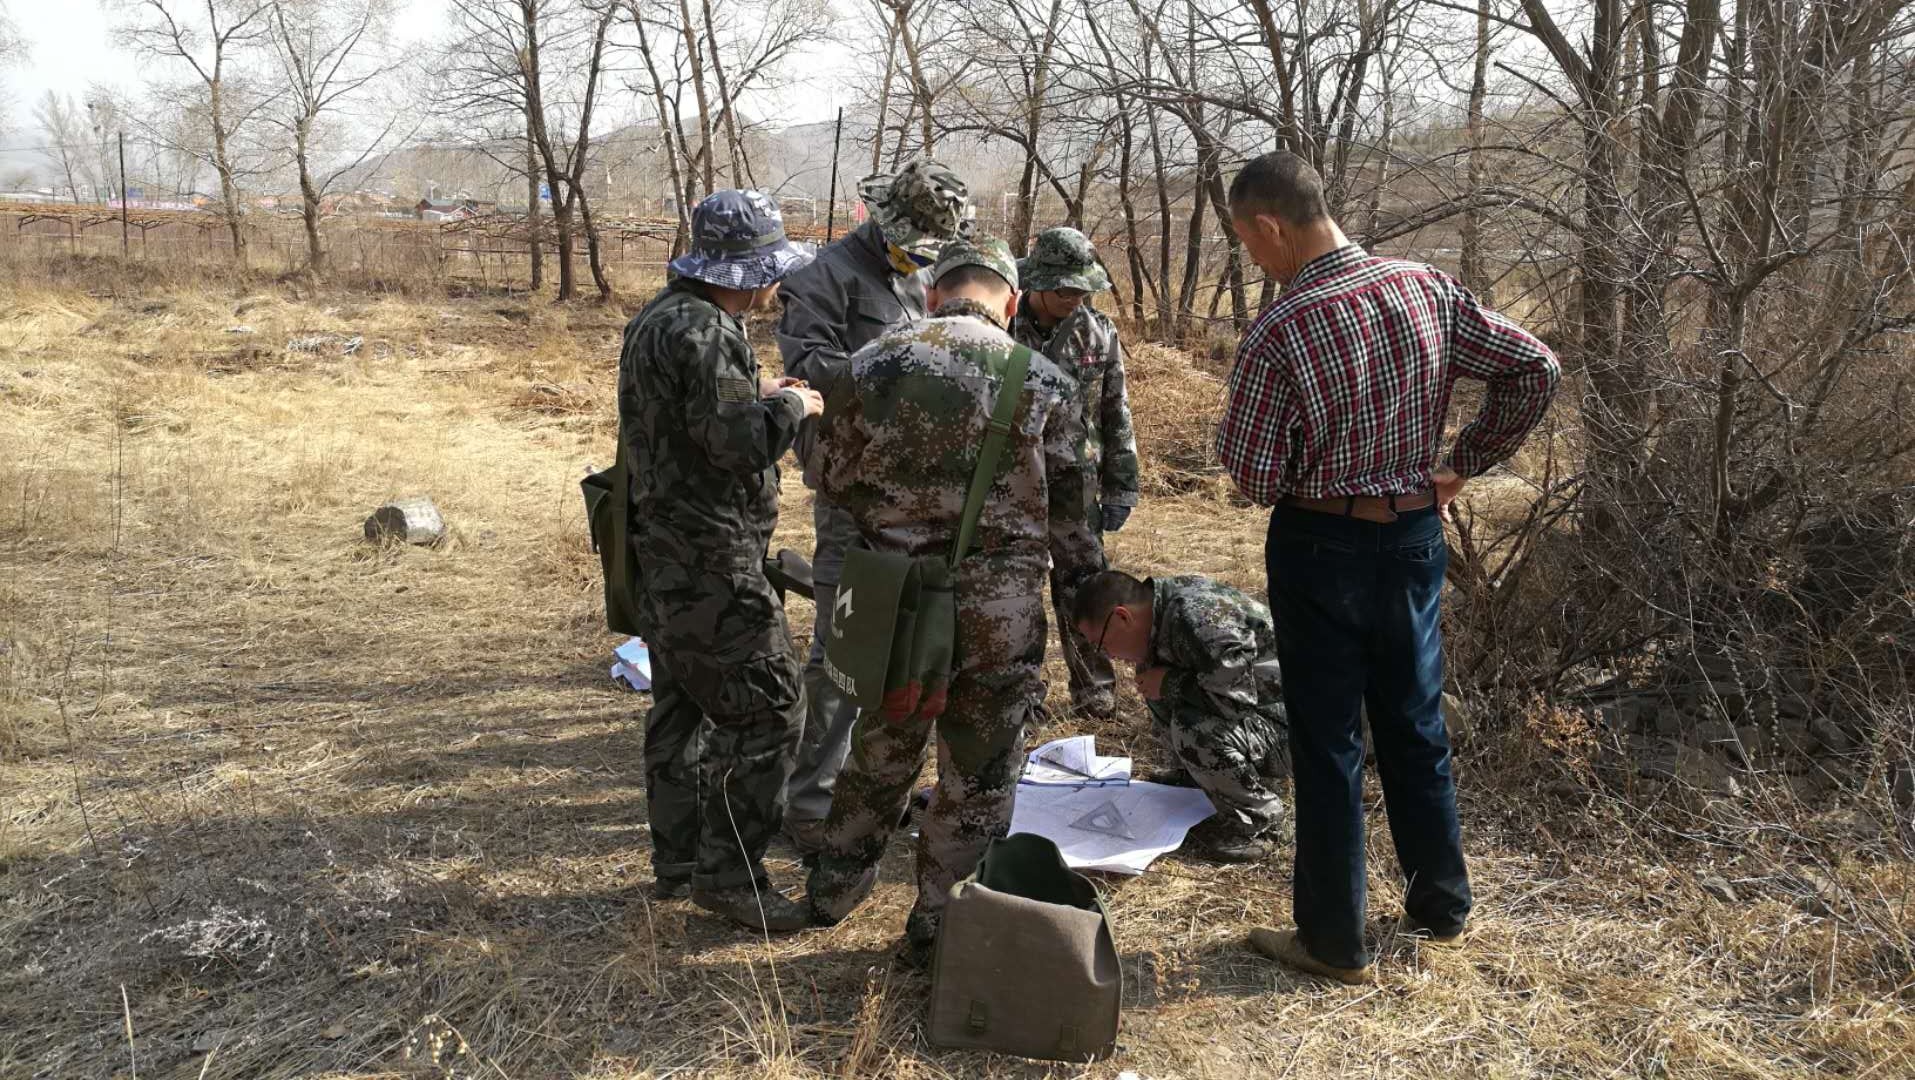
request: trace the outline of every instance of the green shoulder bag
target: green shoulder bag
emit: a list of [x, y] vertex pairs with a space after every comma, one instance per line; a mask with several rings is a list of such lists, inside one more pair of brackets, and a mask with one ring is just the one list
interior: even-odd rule
[[614, 467], [588, 475], [580, 483], [584, 499], [590, 539], [602, 565], [607, 628], [612, 632], [631, 635], [640, 634], [637, 597], [638, 570], [631, 546], [632, 513], [626, 450], [620, 435]]
[[846, 552], [825, 649], [826, 672], [836, 686], [861, 709], [894, 723], [914, 715], [934, 718], [944, 711], [954, 657], [957, 620], [955, 598], [956, 567], [970, 550], [983, 504], [1012, 427], [1032, 353], [1020, 345], [1010, 355], [969, 488], [955, 544], [948, 555], [915, 557], [854, 547]]

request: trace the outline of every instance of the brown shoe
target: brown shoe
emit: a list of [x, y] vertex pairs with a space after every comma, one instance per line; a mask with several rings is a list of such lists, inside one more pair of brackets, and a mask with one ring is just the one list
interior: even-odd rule
[[771, 932], [784, 933], [802, 930], [812, 925], [811, 906], [806, 902], [793, 900], [767, 885], [755, 889], [750, 885], [722, 890], [702, 890], [694, 888], [689, 896], [693, 904], [749, 928]]
[[1466, 926], [1453, 933], [1447, 934], [1439, 934], [1430, 929], [1415, 922], [1408, 915], [1400, 917], [1396, 925], [1396, 933], [1400, 936], [1411, 939], [1419, 943], [1441, 948], [1460, 948], [1465, 944], [1470, 929]]
[[1363, 985], [1375, 982], [1373, 966], [1367, 965], [1360, 968], [1343, 968], [1323, 963], [1311, 955], [1298, 939], [1295, 930], [1278, 931], [1258, 926], [1250, 932], [1249, 942], [1255, 950], [1290, 967], [1349, 985]]

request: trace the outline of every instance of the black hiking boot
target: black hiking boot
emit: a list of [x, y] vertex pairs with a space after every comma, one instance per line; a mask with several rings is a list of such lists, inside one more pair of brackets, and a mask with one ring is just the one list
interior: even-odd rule
[[750, 885], [722, 890], [692, 890], [690, 896], [694, 905], [749, 928], [771, 932], [786, 933], [801, 930], [812, 925], [812, 911], [808, 903], [790, 898], [767, 884], [754, 889]]
[[1275, 844], [1261, 835], [1247, 834], [1235, 828], [1218, 824], [1218, 819], [1212, 818], [1191, 829], [1183, 849], [1194, 858], [1218, 863], [1239, 864], [1262, 862], [1275, 854]]

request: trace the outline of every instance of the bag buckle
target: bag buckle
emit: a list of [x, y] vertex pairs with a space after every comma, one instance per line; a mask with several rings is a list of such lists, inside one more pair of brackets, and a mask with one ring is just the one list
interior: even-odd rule
[[988, 1026], [988, 1007], [982, 1000], [972, 999], [967, 1024], [968, 1029], [975, 1034], [982, 1034]]

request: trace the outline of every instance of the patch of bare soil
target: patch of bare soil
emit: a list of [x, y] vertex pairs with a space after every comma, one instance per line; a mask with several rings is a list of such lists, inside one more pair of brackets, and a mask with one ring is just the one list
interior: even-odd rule
[[[117, 300], [61, 289], [10, 287], [0, 314], [0, 1076], [877, 1077], [1601, 1076], [1690, 1077], [1908, 1076], [1915, 1068], [1909, 907], [1915, 876], [1876, 839], [1821, 840], [1769, 822], [1758, 783], [1736, 804], [1666, 788], [1621, 794], [1578, 783], [1517, 717], [1483, 724], [1459, 766], [1479, 902], [1476, 936], [1464, 952], [1421, 951], [1383, 932], [1398, 900], [1383, 813], [1372, 806], [1372, 894], [1382, 952], [1380, 984], [1354, 991], [1289, 974], [1245, 950], [1247, 929], [1288, 918], [1288, 862], [1223, 870], [1171, 858], [1141, 879], [1106, 881], [1124, 964], [1125, 1027], [1117, 1059], [1085, 1070], [934, 1049], [922, 1037], [926, 982], [886, 968], [910, 898], [908, 838], [895, 840], [876, 899], [837, 928], [767, 942], [681, 903], [651, 902], [640, 762], [643, 697], [614, 690], [576, 480], [609, 459], [616, 313], [536, 307], [507, 318], [497, 297], [433, 302], [341, 296], [296, 300], [175, 291]], [[1148, 572], [1207, 572], [1260, 592], [1262, 519], [1204, 483], [1164, 482], [1111, 545], [1118, 564]], [[1172, 357], [1139, 358], [1138, 424], [1154, 477], [1203, 475], [1202, 425], [1186, 416], [1220, 389], [1211, 376], [1181, 385]], [[360, 521], [386, 497], [434, 497], [454, 533], [439, 549], [375, 549], [360, 540]], [[1082, 729], [1149, 759], [1148, 725], [1127, 689], [1120, 719], [1086, 728], [1064, 714], [1035, 739]], [[789, 475], [780, 543], [809, 550], [807, 497]], [[800, 867], [774, 849], [773, 875], [796, 885]], [[794, 601], [791, 624], [804, 638], [811, 611]], [[288, 341], [320, 335], [333, 345], [290, 351]]]

